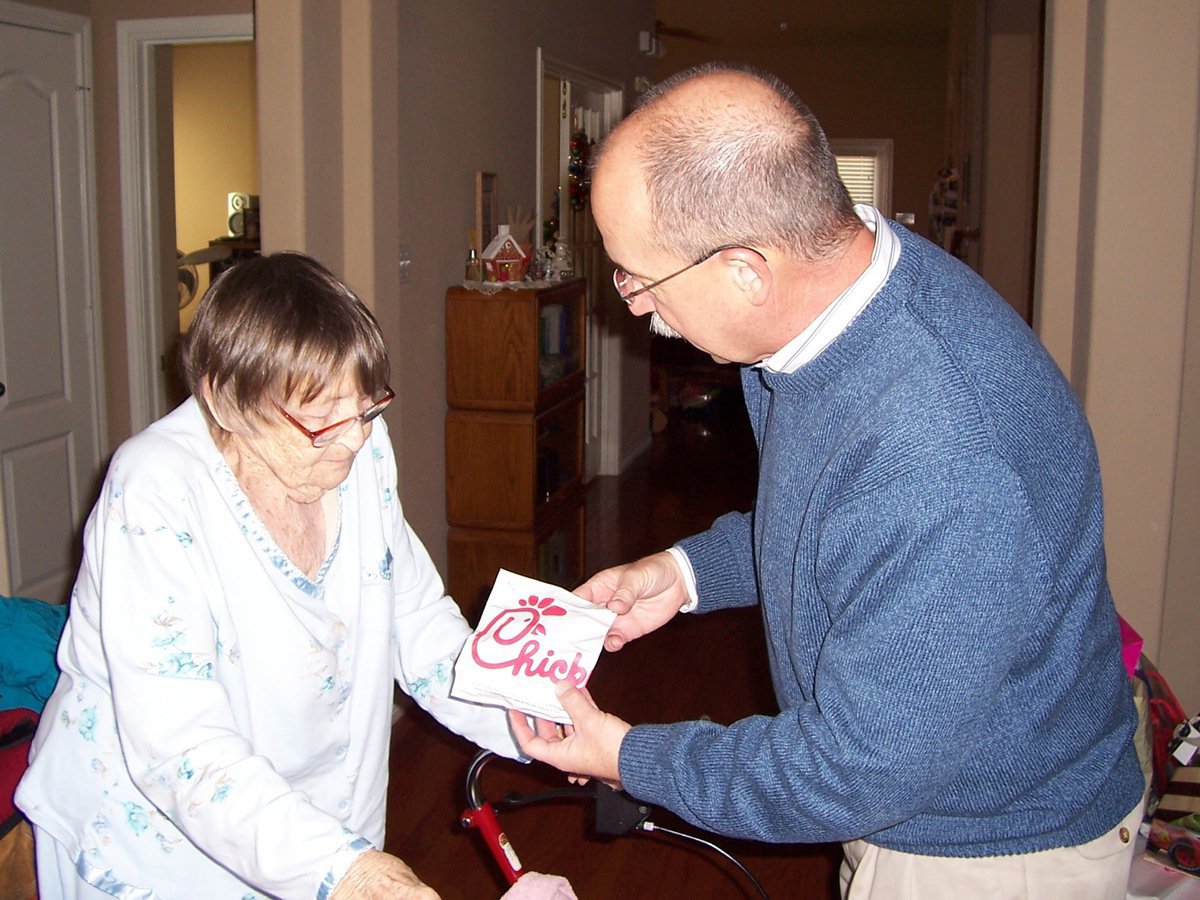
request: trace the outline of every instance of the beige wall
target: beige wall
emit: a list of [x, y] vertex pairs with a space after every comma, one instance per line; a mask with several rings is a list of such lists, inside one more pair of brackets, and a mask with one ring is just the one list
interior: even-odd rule
[[[634, 74], [648, 74], [648, 61], [637, 52], [637, 30], [651, 28], [654, 10], [648, 0], [508, 4], [503, 15], [481, 0], [463, 0], [448, 14], [444, 5], [389, 0], [299, 5], [287, 0], [260, 0], [256, 5], [261, 140], [264, 247], [296, 247], [316, 254], [347, 279], [376, 310], [389, 344], [398, 399], [387, 415], [401, 468], [402, 497], [408, 518], [440, 566], [445, 561], [444, 462], [445, 373], [444, 344], [444, 296], [447, 286], [461, 280], [467, 232], [474, 222], [474, 172], [482, 169], [498, 174], [499, 207], [534, 207], [537, 51], [625, 85], [631, 97]], [[411, 249], [410, 280], [398, 282], [399, 247]], [[643, 434], [646, 426], [646, 389], [634, 388], [629, 402], [640, 408]]]
[[[259, 194], [259, 169], [254, 47], [253, 43], [184, 44], [172, 49], [176, 246], [185, 253], [208, 247], [209, 241], [228, 234], [227, 195], [230, 191]], [[196, 309], [195, 302], [180, 312], [180, 328], [186, 330]], [[208, 285], [208, 265], [197, 266], [199, 279], [198, 298]]]
[[[1200, 629], [1196, 623], [1200, 582], [1200, 480], [1200, 365], [1200, 265], [1195, 265], [1200, 256], [1200, 190], [1197, 190], [1193, 214], [1191, 258], [1193, 262], [1187, 296], [1188, 324], [1185, 337], [1178, 443], [1176, 457], [1174, 492], [1167, 557], [1166, 588], [1163, 602], [1159, 657], [1169, 669], [1187, 713], [1192, 714], [1200, 707], [1200, 664], [1197, 660], [1197, 648], [1200, 644]], [[1195, 183], [1200, 186], [1200, 162], [1198, 158]]]
[[1047, 13], [1047, 45], [1038, 286], [1035, 299], [1039, 332], [1079, 392], [1097, 438], [1105, 488], [1109, 577], [1118, 609], [1145, 638], [1147, 654], [1156, 661], [1188, 711], [1200, 704], [1200, 669], [1194, 655], [1200, 643], [1200, 619], [1195, 612], [1200, 573], [1195, 538], [1198, 532], [1197, 468], [1200, 463], [1200, 394], [1197, 390], [1196, 330], [1200, 325], [1197, 277], [1197, 134], [1200, 123], [1200, 0], [1146, 4], [1132, 0], [1098, 0], [1087, 5], [1051, 0]]
[[[631, 100], [634, 75], [649, 73], [649, 60], [637, 54], [637, 31], [652, 27], [654, 15], [651, 0], [522, 2], [499, 8], [483, 0], [462, 0], [448, 16], [443, 6], [411, 0], [400, 4], [400, 189], [401, 241], [413, 249], [412, 281], [400, 286], [401, 338], [397, 346], [404, 432], [402, 440], [407, 503], [415, 526], [440, 560], [444, 551], [444, 294], [446, 286], [461, 279], [467, 231], [474, 221], [474, 172], [481, 169], [498, 174], [499, 209], [535, 207], [536, 49], [540, 46], [546, 55], [624, 85]], [[647, 425], [648, 378], [630, 387], [626, 400], [641, 408], [642, 435]]]
[[981, 183], [979, 213], [981, 218], [977, 268], [982, 277], [1029, 321], [1034, 243], [1031, 225], [1035, 220], [1041, 77], [1041, 24], [1039, 0], [989, 0], [985, 20], [984, 113], [981, 157], [977, 160]]
[[87, 17], [91, 16], [92, 0], [15, 0], [30, 6], [40, 7], [59, 10]]

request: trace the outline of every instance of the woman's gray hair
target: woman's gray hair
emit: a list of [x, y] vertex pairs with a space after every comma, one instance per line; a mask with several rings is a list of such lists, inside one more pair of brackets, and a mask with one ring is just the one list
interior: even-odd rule
[[[364, 394], [373, 397], [381, 393], [388, 380], [389, 364], [385, 345], [377, 320], [358, 297], [323, 265], [301, 253], [285, 252], [243, 260], [219, 275], [206, 292], [182, 344], [181, 361], [185, 383], [211, 424], [222, 427], [217, 419], [234, 415], [253, 430], [275, 416], [271, 401], [303, 404], [313, 399], [349, 366]], [[206, 400], [204, 387], [210, 392], [213, 409]]]
[[[773, 75], [752, 68], [712, 62], [673, 75], [644, 93], [628, 126], [640, 129], [636, 140], [653, 220], [652, 238], [660, 249], [694, 260], [722, 245], [773, 247], [810, 262], [825, 258], [852, 238], [860, 223], [836, 166], [836, 160], [823, 129], [811, 111], [787, 85]], [[705, 109], [692, 102], [683, 108], [666, 102], [675, 89], [702, 76], [736, 73], [755, 80], [770, 92], [769, 100]]]

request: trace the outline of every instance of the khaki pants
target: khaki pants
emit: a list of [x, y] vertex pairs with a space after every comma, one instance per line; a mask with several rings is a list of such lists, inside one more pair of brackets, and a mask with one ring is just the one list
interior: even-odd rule
[[23, 820], [0, 840], [0, 900], [36, 900], [37, 894], [35, 875], [32, 831], [29, 823]]
[[841, 896], [846, 900], [960, 900], [967, 897], [999, 900], [1124, 900], [1137, 832], [1143, 813], [1143, 804], [1138, 804], [1116, 827], [1100, 837], [1083, 845], [1020, 855], [973, 858], [923, 856], [882, 848], [860, 840], [844, 844], [845, 859], [840, 870]]

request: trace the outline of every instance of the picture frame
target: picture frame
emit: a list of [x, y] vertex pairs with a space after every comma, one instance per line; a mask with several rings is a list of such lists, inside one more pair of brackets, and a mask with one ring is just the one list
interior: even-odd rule
[[475, 207], [475, 230], [477, 243], [476, 251], [481, 254], [495, 236], [498, 226], [498, 209], [497, 174], [492, 172], [476, 171]]

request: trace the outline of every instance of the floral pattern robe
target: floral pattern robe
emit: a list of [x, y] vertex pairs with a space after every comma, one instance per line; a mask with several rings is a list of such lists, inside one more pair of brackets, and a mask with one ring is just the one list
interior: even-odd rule
[[212, 440], [193, 399], [119, 448], [85, 530], [83, 560], [58, 658], [62, 674], [49, 702], [16, 800], [32, 821], [68, 849], [85, 881], [122, 897], [183, 897], [324, 897], [360, 852], [383, 844], [393, 682], [452, 730], [507, 756], [517, 755], [503, 711], [448, 698], [453, 661], [470, 631], [422, 545], [405, 521], [397, 496], [397, 471], [385, 424], [379, 418], [337, 494], [339, 516], [331, 527], [328, 556], [312, 580], [292, 565], [265, 529]]

